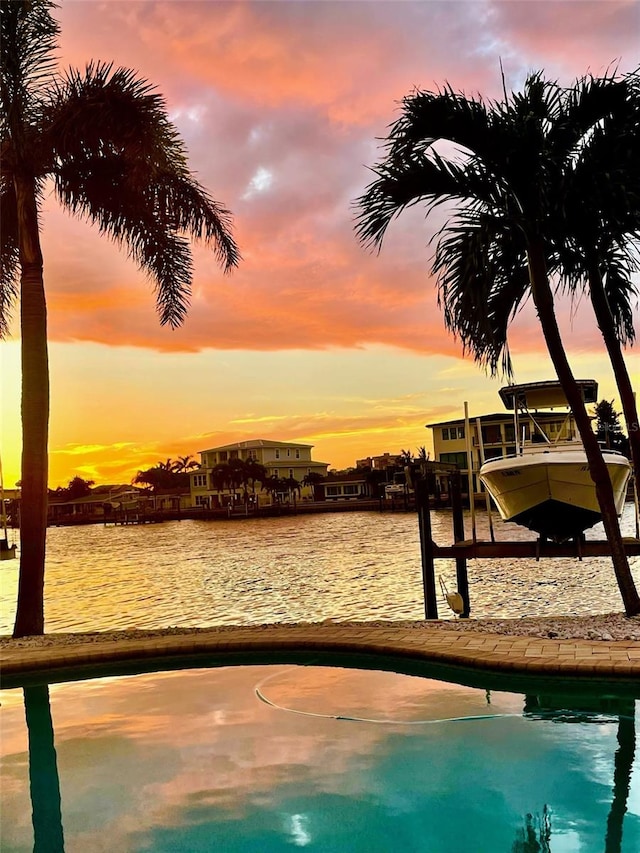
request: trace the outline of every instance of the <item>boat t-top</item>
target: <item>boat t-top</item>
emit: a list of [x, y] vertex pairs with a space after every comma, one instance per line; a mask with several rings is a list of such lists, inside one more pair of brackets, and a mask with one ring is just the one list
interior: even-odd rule
[[[559, 381], [545, 381], [504, 387], [498, 392], [506, 408], [514, 411], [516, 455], [488, 460], [480, 467], [480, 479], [494, 501], [503, 520], [516, 523], [540, 534], [541, 538], [561, 542], [581, 537], [584, 531], [601, 521], [601, 514], [585, 451], [576, 429], [574, 419]], [[617, 451], [603, 449], [603, 457], [612, 482], [616, 512], [621, 516], [632, 470], [629, 460]], [[596, 403], [598, 386], [594, 380], [577, 380], [585, 404]], [[543, 427], [549, 418], [541, 419], [538, 412], [557, 408], [563, 411], [564, 421], [552, 431]]]

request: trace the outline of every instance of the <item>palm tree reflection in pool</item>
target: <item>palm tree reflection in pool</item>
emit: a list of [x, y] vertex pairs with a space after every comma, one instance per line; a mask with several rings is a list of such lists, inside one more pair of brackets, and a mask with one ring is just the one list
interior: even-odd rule
[[24, 701], [26, 722], [28, 733], [30, 794], [32, 806], [32, 819], [34, 835], [34, 853], [64, 853], [64, 839], [61, 812], [61, 798], [48, 686], [48, 684], [24, 687]]

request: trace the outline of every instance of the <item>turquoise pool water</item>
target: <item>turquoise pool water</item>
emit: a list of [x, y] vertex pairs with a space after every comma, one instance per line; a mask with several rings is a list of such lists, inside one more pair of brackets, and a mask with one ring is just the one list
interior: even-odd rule
[[2, 851], [156, 853], [215, 851], [277, 853], [303, 848], [324, 853], [418, 851], [437, 853], [637, 853], [640, 849], [640, 785], [635, 740], [636, 700], [494, 692], [398, 673], [285, 664], [191, 669], [1, 690]]

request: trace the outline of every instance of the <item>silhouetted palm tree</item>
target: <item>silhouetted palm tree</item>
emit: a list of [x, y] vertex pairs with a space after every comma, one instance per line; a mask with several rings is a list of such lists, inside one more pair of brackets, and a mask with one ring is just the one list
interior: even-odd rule
[[173, 470], [180, 473], [183, 473], [195, 468], [199, 467], [199, 464], [192, 455], [187, 455], [183, 456], [179, 456], [173, 463]]
[[256, 484], [262, 484], [267, 477], [268, 476], [266, 467], [254, 459], [250, 459], [245, 462], [245, 472], [247, 483], [251, 485], [252, 494], [255, 494]]
[[0, 40], [2, 53], [0, 71], [0, 213], [1, 217], [0, 332], [7, 331], [11, 306], [20, 298], [22, 354], [22, 420], [23, 424], [21, 558], [15, 637], [44, 633], [43, 598], [47, 500], [49, 390], [46, 309], [38, 217], [47, 179], [51, 179], [55, 193], [65, 208], [91, 222], [126, 249], [155, 282], [157, 306], [161, 324], [180, 326], [188, 309], [192, 271], [191, 250], [184, 234], [213, 245], [218, 260], [227, 270], [239, 263], [239, 253], [229, 230], [230, 214], [213, 200], [188, 170], [185, 148], [167, 114], [163, 98], [131, 70], [93, 62], [82, 72], [71, 69], [61, 76], [54, 67], [59, 28], [51, 13], [54, 4], [47, 0], [1, 1], [0, 6]]
[[[418, 92], [404, 99], [402, 116], [391, 126], [385, 160], [373, 169], [378, 176], [359, 200], [358, 236], [366, 244], [380, 245], [390, 221], [407, 207], [424, 202], [429, 213], [444, 202], [454, 206], [435, 260], [436, 269], [447, 271], [439, 293], [446, 301], [452, 292], [463, 292], [464, 312], [448, 301], [444, 318], [458, 331], [465, 344], [494, 367], [501, 342], [506, 346], [506, 328], [523, 299], [532, 295], [547, 347], [583, 442], [611, 550], [614, 569], [627, 614], [640, 614], [640, 603], [621, 538], [610, 478], [565, 352], [558, 327], [548, 269], [555, 246], [549, 227], [557, 224], [560, 206], [551, 189], [560, 182], [577, 145], [615, 107], [618, 82], [593, 80], [569, 106], [557, 86], [544, 83], [540, 75], [530, 75], [521, 94], [505, 95], [504, 102], [489, 104], [446, 89], [436, 92]], [[468, 259], [453, 241], [461, 234], [471, 252]], [[449, 149], [434, 145], [443, 141], [449, 142]], [[504, 332], [504, 342], [495, 331]]]
[[314, 501], [315, 499], [315, 487], [324, 481], [324, 476], [317, 472], [310, 472], [304, 476], [302, 480], [302, 485], [311, 488], [313, 493]]

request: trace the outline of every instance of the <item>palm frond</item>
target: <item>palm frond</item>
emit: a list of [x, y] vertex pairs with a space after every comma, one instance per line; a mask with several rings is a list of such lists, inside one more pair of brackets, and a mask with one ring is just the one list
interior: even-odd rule
[[479, 98], [468, 98], [462, 93], [457, 93], [448, 85], [434, 92], [418, 90], [402, 100], [402, 116], [390, 126], [387, 145], [390, 155], [419, 150], [425, 151], [437, 141], [446, 140], [489, 161], [495, 142], [495, 113]]
[[498, 186], [493, 178], [474, 166], [474, 161], [458, 164], [445, 159], [435, 152], [396, 153], [373, 169], [379, 177], [365, 189], [365, 193], [354, 202], [357, 211], [356, 224], [356, 235], [365, 246], [380, 246], [387, 228], [391, 221], [405, 209], [420, 203], [424, 204], [427, 215], [438, 206], [451, 201], [461, 202], [470, 197], [480, 198], [488, 205], [494, 204]]
[[614, 255], [609, 259], [604, 278], [604, 288], [617, 336], [622, 346], [633, 345], [636, 339], [637, 314], [640, 294], [637, 282], [638, 264], [629, 264], [630, 259]]
[[[93, 181], [93, 190], [83, 203], [99, 207], [102, 194], [112, 195], [106, 182], [99, 183], [105, 172], [99, 162], [105, 161], [107, 177], [114, 164], [125, 173], [129, 188], [135, 191], [166, 227], [213, 245], [217, 259], [226, 270], [238, 265], [240, 254], [231, 232], [231, 213], [213, 200], [188, 170], [184, 145], [167, 115], [163, 98], [132, 70], [120, 68], [114, 70], [109, 64], [90, 64], [84, 73], [69, 71], [47, 107], [43, 133], [54, 156], [52, 171], [65, 170], [64, 198], [70, 203], [73, 184], [70, 168], [79, 171], [79, 181]], [[89, 173], [95, 168], [95, 177]]]
[[454, 223], [449, 222], [439, 233], [433, 269], [437, 277], [438, 299], [444, 310], [445, 324], [462, 342], [464, 351], [471, 353], [475, 360], [494, 375], [500, 370], [509, 376], [512, 372], [507, 340], [508, 326], [529, 293], [529, 281], [524, 240], [519, 230], [512, 231], [503, 215], [483, 213], [471, 205], [457, 216]]
[[114, 69], [113, 63], [89, 63], [83, 72], [70, 68], [53, 89], [44, 114], [43, 131], [54, 157], [68, 162], [75, 157], [82, 160], [89, 154], [119, 152], [133, 162], [151, 162], [163, 170], [171, 167], [176, 174], [188, 174], [185, 148], [174, 126], [169, 119], [164, 98], [145, 79], [138, 76], [134, 70], [120, 67]]
[[19, 294], [19, 253], [17, 212], [15, 190], [12, 182], [4, 178], [0, 178], [0, 326], [0, 339], [4, 339], [8, 333], [13, 310]]
[[[181, 324], [186, 314], [191, 290], [192, 269], [191, 254], [188, 242], [177, 234], [175, 229], [158, 208], [153, 187], [150, 183], [145, 187], [130, 177], [129, 162], [118, 156], [88, 159], [83, 165], [76, 161], [59, 168], [55, 176], [55, 190], [62, 203], [73, 213], [85, 218], [99, 227], [100, 231], [127, 248], [132, 258], [155, 280], [160, 321], [175, 327]], [[138, 168], [136, 178], [141, 176]]]
[[59, 28], [51, 13], [57, 4], [43, 0], [1, 0], [0, 5], [0, 102], [4, 119], [10, 122], [17, 113], [28, 118], [33, 110], [33, 102], [38, 100], [40, 94], [52, 80], [56, 67], [56, 56]]

